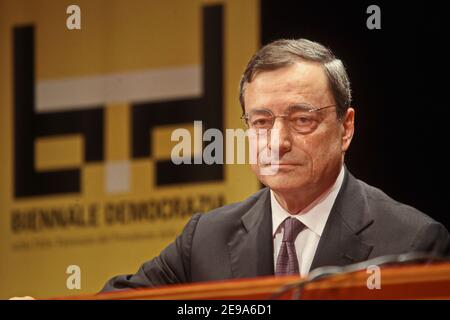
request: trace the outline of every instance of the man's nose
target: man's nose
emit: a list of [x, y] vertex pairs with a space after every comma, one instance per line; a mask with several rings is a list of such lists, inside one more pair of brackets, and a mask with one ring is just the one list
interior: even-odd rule
[[[290, 151], [292, 146], [292, 139], [291, 132], [289, 127], [288, 122], [285, 118], [277, 117], [272, 128], [270, 138], [268, 144], [269, 149], [272, 149], [274, 143], [278, 143], [279, 155], [279, 159], [286, 153]], [[279, 137], [274, 137], [273, 135], [277, 135]]]

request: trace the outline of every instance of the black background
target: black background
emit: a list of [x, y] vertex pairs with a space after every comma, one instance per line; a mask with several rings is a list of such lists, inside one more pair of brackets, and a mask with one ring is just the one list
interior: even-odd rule
[[[381, 189], [396, 200], [414, 206], [450, 228], [450, 188], [448, 182], [449, 149], [450, 145], [448, 141], [450, 121], [448, 90], [448, 66], [450, 59], [448, 52], [448, 20], [442, 1], [413, 2], [409, 1], [277, 1], [261, 0], [261, 45], [280, 38], [305, 38], [319, 42], [330, 48], [346, 65], [352, 85], [354, 107], [356, 111], [356, 129], [350, 150], [345, 157], [349, 169], [356, 177]], [[370, 4], [377, 4], [381, 10], [381, 30], [368, 30], [365, 22], [370, 15], [365, 12]]]

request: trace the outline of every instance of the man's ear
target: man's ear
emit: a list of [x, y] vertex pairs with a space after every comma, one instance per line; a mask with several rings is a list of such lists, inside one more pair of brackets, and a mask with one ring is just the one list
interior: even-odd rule
[[351, 107], [349, 107], [346, 112], [343, 119], [342, 120], [343, 133], [342, 138], [342, 152], [346, 152], [348, 149], [352, 140], [352, 139], [354, 132], [354, 126], [355, 110]]

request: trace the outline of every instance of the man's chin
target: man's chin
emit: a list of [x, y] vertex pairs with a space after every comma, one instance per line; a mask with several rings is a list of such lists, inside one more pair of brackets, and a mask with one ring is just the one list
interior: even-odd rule
[[259, 171], [260, 175], [269, 176], [273, 176], [287, 174], [293, 173], [295, 170], [298, 175], [298, 171], [302, 169], [302, 165], [292, 164], [272, 164], [274, 165], [270, 165], [260, 166]]
[[261, 176], [261, 182], [272, 190], [277, 191], [283, 192], [296, 190], [301, 188], [306, 185], [305, 181], [299, 181], [298, 176], [296, 177], [291, 174], [278, 173], [278, 174], [270, 176]]

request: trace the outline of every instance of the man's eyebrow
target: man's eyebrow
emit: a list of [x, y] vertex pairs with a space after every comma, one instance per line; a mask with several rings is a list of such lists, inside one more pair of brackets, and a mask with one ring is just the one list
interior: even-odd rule
[[311, 104], [304, 102], [300, 102], [298, 103], [293, 103], [288, 105], [288, 108], [295, 107], [304, 108], [302, 109], [308, 110], [314, 108]]
[[261, 107], [259, 108], [255, 108], [250, 111], [271, 111], [271, 109], [267, 107]]
[[[297, 107], [303, 109], [307, 111], [308, 110], [314, 109], [314, 106], [306, 102], [296, 102], [294, 103], [288, 104], [286, 108], [285, 107], [285, 111], [293, 107]], [[267, 111], [273, 112], [271, 108], [270, 110], [270, 107], [260, 107], [252, 109], [252, 112]]]

